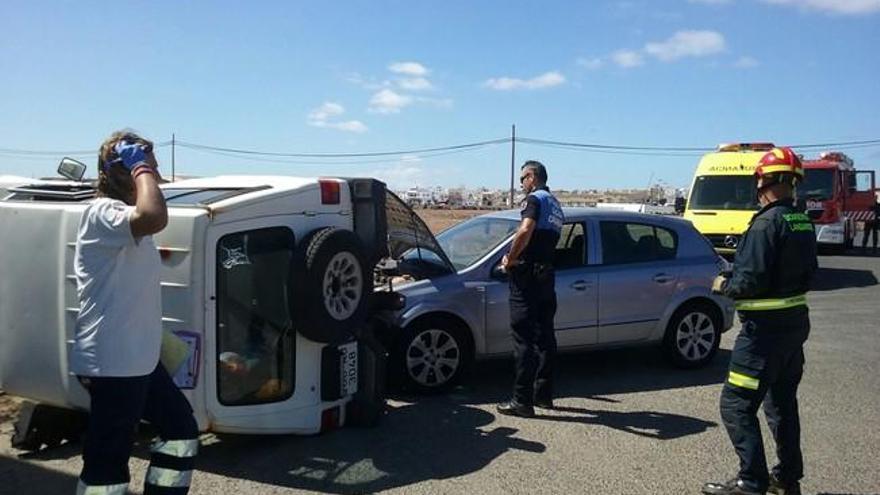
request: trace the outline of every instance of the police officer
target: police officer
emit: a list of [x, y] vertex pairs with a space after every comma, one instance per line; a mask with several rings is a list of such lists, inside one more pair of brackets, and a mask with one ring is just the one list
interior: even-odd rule
[[[720, 398], [721, 417], [740, 460], [739, 476], [725, 483], [707, 483], [703, 488], [704, 494], [800, 494], [799, 481], [803, 475], [797, 396], [797, 389], [802, 376], [804, 361], [803, 344], [808, 336], [810, 325], [805, 295], [817, 265], [814, 228], [808, 217], [794, 208], [793, 189], [803, 177], [803, 169], [799, 159], [790, 148], [775, 148], [762, 157], [756, 170], [758, 198], [762, 209], [754, 216], [736, 254], [733, 269], [729, 277], [720, 274], [713, 284], [713, 291], [735, 299], [742, 326], [732, 352], [728, 376]], [[777, 448], [778, 464], [768, 473], [757, 412], [762, 403]]]
[[509, 300], [516, 371], [513, 398], [499, 405], [496, 410], [501, 414], [525, 417], [534, 417], [534, 407], [553, 408], [553, 364], [556, 352], [556, 342], [554, 332], [554, 318], [556, 310], [555, 277], [552, 262], [564, 219], [563, 213], [559, 203], [546, 186], [547, 178], [546, 168], [539, 161], [527, 161], [521, 168], [521, 182], [523, 191], [527, 194], [521, 214], [522, 221], [508, 252], [503, 258], [502, 267], [509, 275], [510, 296]]

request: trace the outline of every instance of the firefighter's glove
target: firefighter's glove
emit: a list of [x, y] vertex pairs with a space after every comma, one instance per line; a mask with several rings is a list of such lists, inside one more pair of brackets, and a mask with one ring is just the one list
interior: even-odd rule
[[145, 146], [141, 144], [131, 142], [121, 141], [115, 145], [114, 150], [117, 154], [119, 158], [110, 164], [122, 164], [128, 171], [132, 171], [141, 166], [148, 165]]
[[727, 279], [722, 275], [717, 275], [713, 281], [711, 289], [713, 293], [718, 294], [722, 293], [724, 284]]

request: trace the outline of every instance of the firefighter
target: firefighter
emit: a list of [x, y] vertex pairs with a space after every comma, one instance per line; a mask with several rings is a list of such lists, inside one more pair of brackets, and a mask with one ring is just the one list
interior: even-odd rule
[[861, 246], [863, 250], [867, 250], [867, 244], [869, 233], [872, 238], [872, 250], [873, 254], [877, 254], [878, 244], [878, 231], [880, 231], [880, 199], [877, 199], [870, 209], [870, 218], [864, 222], [863, 234], [862, 239]]
[[[800, 159], [790, 148], [775, 148], [762, 157], [756, 169], [757, 194], [761, 209], [754, 216], [736, 253], [732, 273], [717, 276], [713, 284], [713, 291], [735, 299], [742, 327], [732, 352], [728, 376], [720, 398], [721, 417], [740, 461], [738, 476], [725, 483], [706, 483], [703, 488], [704, 494], [800, 494], [799, 481], [803, 475], [797, 395], [797, 389], [802, 376], [804, 361], [803, 345], [808, 336], [810, 325], [805, 294], [817, 265], [814, 228], [808, 217], [795, 209], [793, 195], [795, 186], [804, 176]], [[757, 413], [762, 403], [767, 420], [775, 440], [778, 462], [769, 474]]]
[[152, 151], [152, 143], [130, 132], [121, 131], [114, 134], [102, 144], [98, 162], [98, 196], [84, 211], [79, 227], [75, 249], [74, 262], [80, 308], [69, 366], [90, 395], [90, 416], [83, 449], [83, 466], [76, 493], [80, 495], [124, 495], [131, 477], [128, 464], [136, 429], [142, 418], [157, 427], [160, 437], [151, 447], [151, 457], [144, 484], [144, 495], [173, 494], [182, 495], [188, 492], [198, 445], [198, 429], [190, 404], [159, 361], [162, 336], [161, 289], [159, 275], [161, 263], [152, 235], [162, 230], [168, 221], [167, 208], [159, 187], [158, 165]]
[[511, 328], [514, 345], [515, 373], [514, 393], [512, 399], [497, 406], [497, 411], [502, 414], [525, 417], [534, 417], [534, 407], [553, 408], [553, 367], [557, 346], [555, 338], [554, 319], [557, 305], [553, 259], [564, 221], [564, 217], [560, 204], [546, 186], [547, 176], [546, 168], [540, 162], [529, 160], [521, 168], [521, 184], [526, 196], [520, 227], [514, 236], [509, 252], [503, 257], [502, 266], [509, 275]]

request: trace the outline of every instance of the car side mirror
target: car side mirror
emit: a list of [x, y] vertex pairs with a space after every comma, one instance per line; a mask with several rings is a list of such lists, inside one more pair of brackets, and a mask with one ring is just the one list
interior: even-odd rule
[[490, 277], [497, 280], [507, 280], [508, 276], [507, 272], [503, 268], [500, 263], [493, 266], [490, 272]]
[[71, 158], [65, 157], [60, 162], [57, 170], [58, 174], [72, 181], [81, 182], [87, 168], [87, 166], [81, 162]]

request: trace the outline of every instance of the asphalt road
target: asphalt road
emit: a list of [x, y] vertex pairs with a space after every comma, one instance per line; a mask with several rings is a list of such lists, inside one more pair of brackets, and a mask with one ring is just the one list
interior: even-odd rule
[[[669, 368], [653, 349], [606, 351], [563, 356], [560, 363], [559, 409], [532, 420], [496, 416], [493, 406], [509, 392], [512, 364], [509, 360], [479, 363], [469, 384], [444, 397], [396, 397], [381, 425], [371, 429], [347, 428], [317, 437], [284, 437], [204, 436], [192, 494], [258, 493], [263, 494], [320, 492], [331, 493], [493, 493], [696, 494], [705, 480], [723, 480], [735, 473], [736, 458], [720, 422], [717, 404], [736, 327], [724, 336], [721, 352], [710, 367], [690, 372]], [[817, 287], [809, 296], [813, 329], [806, 347], [807, 365], [800, 396], [806, 471], [804, 493], [841, 494], [880, 494], [880, 284], [880, 257], [854, 256], [823, 256]], [[9, 448], [9, 424], [0, 427], [0, 494], [73, 494], [81, 463], [77, 444], [29, 455]], [[132, 462], [134, 492], [139, 494], [148, 456], [144, 438]], [[772, 458], [772, 441], [765, 429], [768, 452]]]

